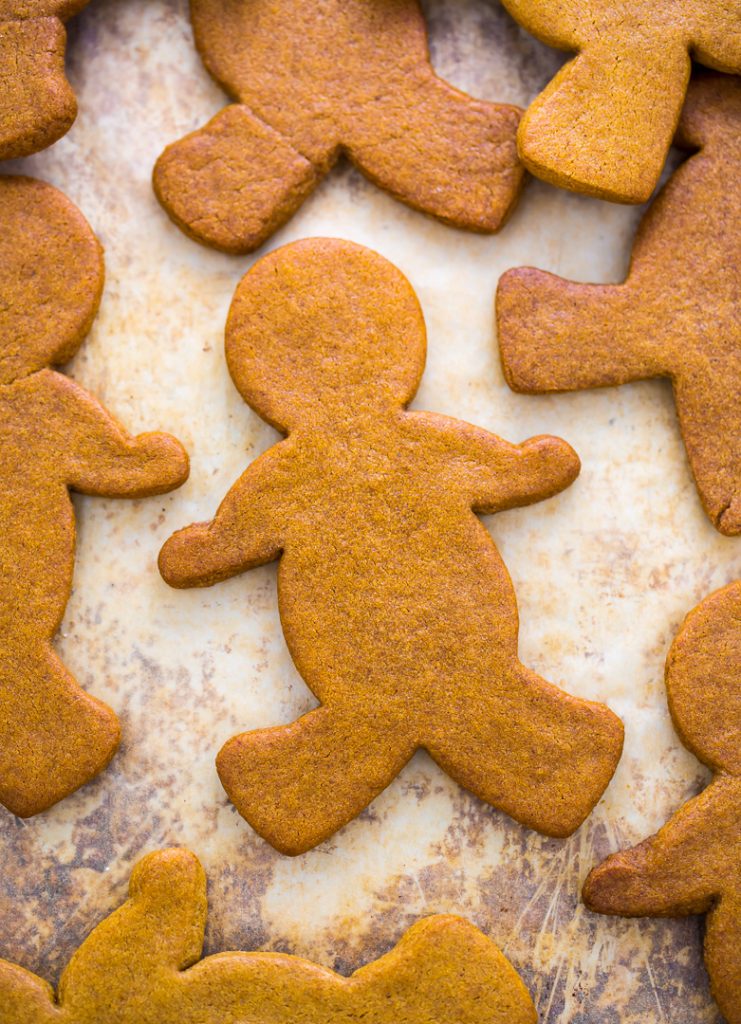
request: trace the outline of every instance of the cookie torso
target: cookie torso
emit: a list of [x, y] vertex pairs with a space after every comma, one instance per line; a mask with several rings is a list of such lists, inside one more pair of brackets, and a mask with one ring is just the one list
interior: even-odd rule
[[[71, 588], [75, 540], [74, 514], [62, 471], [65, 451], [53, 440], [60, 425], [54, 422], [53, 396], [46, 386], [52, 376], [51, 371], [42, 371], [12, 385], [0, 386], [0, 479], [4, 480], [0, 500], [0, 620], [3, 624], [1, 644], [22, 627], [54, 630], [61, 619]], [[34, 567], [40, 557], [42, 565]]]
[[[290, 506], [283, 511], [287, 528], [279, 578], [280, 607], [286, 637], [297, 666], [323, 702], [382, 699], [386, 707], [397, 705], [407, 716], [416, 708], [428, 715], [431, 702], [445, 702], [454, 679], [478, 680], [485, 689], [495, 685], [494, 661], [514, 658], [517, 647], [517, 610], [509, 576], [485, 528], [466, 504], [466, 496], [451, 486], [448, 471], [457, 454], [425, 438], [424, 416], [400, 412], [391, 422], [351, 424], [345, 437], [341, 429], [330, 441], [300, 432], [285, 444], [292, 446], [289, 475], [300, 482]], [[492, 660], [490, 674], [481, 651], [488, 651]]]

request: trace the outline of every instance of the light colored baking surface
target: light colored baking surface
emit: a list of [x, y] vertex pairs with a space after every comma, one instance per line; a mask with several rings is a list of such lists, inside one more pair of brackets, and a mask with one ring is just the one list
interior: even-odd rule
[[[291, 721], [314, 703], [291, 663], [278, 622], [273, 565], [208, 590], [175, 593], [160, 580], [155, 563], [160, 543], [179, 526], [208, 517], [244, 465], [278, 437], [245, 406], [227, 376], [222, 330], [234, 286], [252, 261], [204, 251], [169, 224], [148, 184], [152, 165], [164, 145], [203, 123], [225, 103], [192, 48], [185, 0], [95, 0], [70, 26], [69, 72], [80, 99], [80, 116], [70, 135], [44, 154], [2, 168], [41, 177], [60, 187], [82, 208], [105, 246], [108, 278], [101, 316], [70, 371], [133, 429], [168, 428], [192, 453], [192, 479], [179, 493], [136, 503], [75, 498], [80, 533], [75, 588], [57, 647], [82, 684], [115, 707], [123, 722], [123, 748], [103, 777], [46, 814], [25, 823], [0, 812], [0, 954], [54, 981], [85, 933], [123, 900], [132, 864], [145, 852], [170, 844], [188, 845], [201, 857], [211, 882], [208, 950], [262, 948], [302, 954], [346, 973], [379, 956], [417, 917], [439, 911], [466, 914], [499, 944], [530, 986], [544, 1024], [718, 1024], [701, 959], [699, 919], [629, 921], [592, 916], [579, 902], [579, 888], [589, 868], [609, 851], [642, 839], [703, 784], [707, 775], [672, 733], [662, 680], [664, 657], [682, 618], [704, 595], [741, 574], [740, 542], [716, 534], [701, 511], [678, 432], [669, 384], [654, 382], [572, 396], [522, 397], [508, 391], [499, 366], [492, 319], [496, 279], [509, 267], [530, 263], [578, 280], [621, 280], [640, 211], [577, 197], [531, 181], [512, 220], [498, 237], [477, 237], [441, 226], [392, 201], [347, 167], [337, 169], [270, 246], [311, 235], [341, 236], [373, 247], [404, 269], [420, 297], [429, 329], [428, 368], [415, 406], [444, 412], [492, 429], [513, 442], [544, 431], [567, 438], [583, 458], [582, 477], [564, 494], [540, 505], [499, 515], [487, 522], [512, 575], [521, 609], [521, 660], [572, 693], [605, 701], [626, 721], [624, 758], [604, 799], [574, 838], [558, 842], [527, 832], [458, 788], [421, 752], [370, 809], [331, 841], [299, 859], [284, 859], [256, 837], [227, 802], [213, 767], [220, 744], [240, 730]], [[484, 98], [526, 104], [563, 59], [519, 31], [494, 0], [427, 0], [435, 64], [450, 81]]]

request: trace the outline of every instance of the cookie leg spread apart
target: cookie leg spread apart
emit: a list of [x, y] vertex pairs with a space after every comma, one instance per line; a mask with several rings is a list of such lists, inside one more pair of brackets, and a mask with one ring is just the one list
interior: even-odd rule
[[229, 952], [210, 956], [200, 961], [207, 913], [205, 876], [197, 859], [185, 850], [171, 849], [148, 855], [132, 871], [129, 900], [93, 930], [64, 970], [56, 1000], [51, 986], [19, 967], [0, 960], [0, 1002], [3, 1024], [233, 1024], [400, 1024], [537, 1024], [537, 1014], [525, 985], [495, 944], [463, 918], [440, 915], [425, 918], [413, 926], [389, 953], [347, 978], [306, 960], [282, 954]]
[[705, 924], [704, 954], [713, 996], [729, 1024], [741, 1024], [741, 891], [727, 896], [708, 913]]
[[568, 836], [582, 824], [606, 789], [621, 755], [624, 732], [620, 721], [606, 706], [568, 696], [521, 665], [504, 678], [495, 665], [490, 679], [472, 681], [468, 691], [456, 679], [454, 687], [439, 687], [446, 703], [437, 709], [431, 699], [428, 714], [414, 724], [380, 710], [372, 717], [355, 715], [321, 706], [290, 725], [244, 733], [227, 742], [217, 758], [218, 773], [229, 797], [251, 826], [278, 850], [291, 856], [306, 852], [355, 818], [398, 774], [417, 748], [424, 747], [450, 776], [481, 799], [530, 828], [552, 836]]
[[429, 60], [424, 19], [416, 0], [292, 0], [228, 3], [224, 0], [195, 0], [191, 6], [196, 42], [207, 68], [239, 104], [213, 119], [207, 126], [166, 149], [154, 169], [154, 189], [166, 211], [185, 232], [201, 242], [232, 253], [252, 252], [286, 221], [344, 151], [372, 181], [408, 205], [458, 227], [485, 232], [497, 231], [519, 196], [524, 170], [517, 156], [516, 135], [521, 110], [513, 106], [475, 100], [436, 77]]
[[398, 774], [414, 752], [416, 743], [400, 722], [384, 719], [383, 708], [373, 719], [322, 706], [287, 726], [244, 733], [226, 743], [216, 760], [219, 776], [232, 802], [256, 831], [283, 854], [300, 855], [322, 842], [356, 817]]
[[0, 160], [26, 156], [52, 144], [68, 131], [76, 117], [77, 106], [74, 94], [65, 76], [65, 57], [66, 31], [61, 21], [55, 17], [3, 22], [0, 14]]
[[495, 232], [502, 226], [514, 205], [523, 181], [523, 167], [517, 162], [514, 140], [520, 116], [519, 109], [473, 100], [436, 77], [429, 69], [419, 69], [412, 93], [405, 103], [399, 103], [399, 93], [393, 88], [384, 91], [372, 105], [355, 110], [343, 134], [343, 143], [351, 159], [368, 178], [408, 205], [455, 226], [481, 232]]
[[157, 162], [153, 177], [155, 192], [174, 222], [192, 238], [235, 255], [255, 250], [294, 214], [343, 150], [369, 179], [408, 205], [458, 227], [484, 232], [498, 231], [513, 207], [523, 182], [523, 169], [516, 161], [514, 136], [519, 118], [518, 109], [474, 101], [431, 75], [421, 78], [415, 94], [415, 108], [399, 104], [393, 93], [358, 111], [349, 121], [344, 146], [329, 145], [324, 161], [313, 162], [302, 155], [292, 142], [252, 113], [246, 105], [234, 105], [219, 113], [203, 128], [167, 148]]
[[[48, 644], [25, 635], [15, 640], [6, 635], [0, 641], [0, 802], [16, 815], [26, 818], [45, 810], [95, 776], [109, 763], [119, 745], [120, 731], [116, 715], [109, 707], [82, 690]], [[57, 629], [54, 621], [44, 632], [50, 634]], [[39, 621], [34, 618], [34, 627], [39, 628]]]
[[515, 665], [510, 673], [493, 666], [493, 677], [484, 681], [472, 680], [469, 692], [458, 691], [435, 721], [429, 721], [425, 747], [446, 773], [471, 792], [528, 827], [548, 835], [564, 837], [575, 831], [590, 813], [610, 781], [622, 752], [623, 730], [620, 720], [606, 706], [569, 696], [522, 665]]

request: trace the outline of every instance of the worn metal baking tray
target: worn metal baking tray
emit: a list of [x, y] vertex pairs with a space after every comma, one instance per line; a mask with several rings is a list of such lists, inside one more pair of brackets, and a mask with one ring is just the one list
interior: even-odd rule
[[[224, 96], [207, 76], [192, 45], [185, 0], [94, 0], [70, 25], [69, 72], [81, 102], [78, 121], [68, 136], [43, 154], [2, 168], [44, 178], [64, 190], [85, 212], [106, 248], [107, 286], [97, 325], [69, 370], [133, 429], [164, 428], [180, 436], [192, 454], [192, 479], [174, 495], [132, 503], [75, 497], [80, 540], [74, 589], [57, 647], [80, 681], [119, 712], [124, 728], [123, 749], [99, 780], [45, 814], [25, 822], [0, 814], [0, 954], [54, 981], [86, 933], [124, 898], [131, 866], [144, 852], [170, 844], [187, 844], [202, 858], [210, 879], [209, 951], [232, 948], [289, 950], [346, 973], [386, 951], [416, 918], [437, 911], [463, 913], [497, 941], [528, 983], [545, 1024], [718, 1024], [702, 964], [700, 920], [620, 920], [591, 915], [578, 900], [587, 869], [612, 849], [640, 840], [705, 783], [706, 772], [681, 746], [669, 722], [662, 679], [665, 653], [682, 618], [705, 594], [741, 574], [740, 543], [715, 533], [700, 508], [679, 436], [669, 385], [660, 381], [560, 397], [517, 397], [503, 383], [492, 322], [496, 280], [506, 268], [530, 263], [579, 280], [621, 280], [641, 210], [579, 197], [531, 180], [513, 217], [500, 236], [480, 237], [445, 227], [399, 205], [346, 166], [335, 171], [269, 246], [311, 235], [337, 235], [372, 246], [401, 267], [419, 293], [429, 328], [428, 368], [415, 404], [476, 422], [514, 441], [544, 431], [572, 442], [584, 461], [579, 481], [556, 499], [486, 521], [514, 578], [521, 612], [522, 661], [575, 694], [605, 700], [627, 723], [625, 755], [603, 800], [578, 834], [563, 842], [532, 834], [462, 791], [421, 752], [370, 809], [328, 843], [298, 859], [284, 858], [255, 836], [229, 804], [215, 776], [214, 755], [224, 740], [242, 729], [288, 722], [314, 703], [293, 667], [280, 631], [273, 565], [205, 591], [174, 592], [161, 581], [155, 565], [159, 546], [174, 528], [210, 516], [231, 482], [277, 435], [244, 405], [226, 374], [222, 335], [231, 294], [252, 260], [209, 252], [184, 237], [161, 212], [150, 187], [151, 167], [164, 145], [200, 125], [224, 104]], [[522, 33], [494, 0], [426, 0], [435, 65], [446, 78], [480, 97], [527, 104], [564, 58]]]

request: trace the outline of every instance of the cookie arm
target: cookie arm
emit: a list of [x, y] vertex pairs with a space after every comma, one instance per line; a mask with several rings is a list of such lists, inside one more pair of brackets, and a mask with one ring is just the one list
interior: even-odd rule
[[276, 459], [274, 448], [252, 464], [226, 495], [213, 520], [208, 523], [196, 523], [177, 532], [164, 544], [159, 557], [160, 572], [167, 583], [174, 588], [202, 587], [209, 586], [276, 559], [280, 553], [282, 544], [276, 520], [277, 497], [272, 466]]
[[0, 1007], [3, 1012], [2, 1021], [6, 1024], [51, 1024], [62, 1019], [60, 1012], [54, 1001], [54, 992], [50, 985], [30, 972], [9, 962], [0, 960]]
[[157, 1012], [157, 1001], [163, 997], [173, 1000], [172, 983], [178, 976], [177, 972], [192, 965], [201, 955], [207, 912], [205, 873], [196, 857], [186, 849], [172, 848], [151, 853], [138, 862], [132, 873], [126, 902], [96, 926], [71, 959], [60, 980], [59, 1003], [65, 1021], [109, 1021], [112, 1007], [128, 1007], [127, 1020], [150, 1020], [176, 1019]]
[[135, 437], [129, 434], [95, 398], [69, 378], [50, 372], [45, 382], [45, 409], [50, 427], [56, 435], [56, 450], [63, 454], [63, 470], [67, 485], [80, 493], [99, 496], [136, 498], [163, 493], [181, 485], [188, 478], [189, 464], [187, 453], [176, 439], [165, 433], [146, 433]]
[[514, 391], [530, 394], [570, 391], [620, 385], [631, 381], [668, 374], [669, 370], [655, 337], [660, 334], [660, 323], [653, 323], [644, 303], [637, 303], [630, 284], [600, 285], [576, 283], [533, 268], [524, 267], [508, 271], [499, 281], [496, 302], [497, 331], [502, 366], [507, 383]]
[[[591, 871], [585, 882], [582, 895], [585, 903], [591, 910], [605, 914], [628, 916], [678, 916], [706, 912], [723, 882], [723, 876], [732, 870], [735, 824], [724, 811], [712, 787], [687, 804], [656, 834], [633, 848], [613, 854]], [[725, 869], [719, 858], [728, 859]]]
[[465, 439], [463, 451], [476, 465], [472, 481], [472, 506], [476, 512], [487, 514], [530, 504], [549, 498], [567, 488], [577, 477], [581, 468], [578, 456], [568, 443], [559, 438], [547, 435], [534, 437], [518, 445], [511, 444], [492, 434], [471, 429]]

